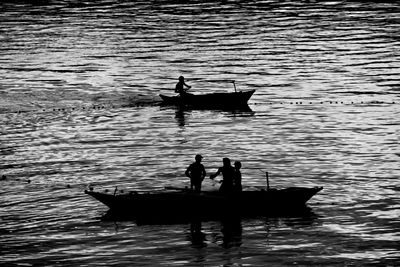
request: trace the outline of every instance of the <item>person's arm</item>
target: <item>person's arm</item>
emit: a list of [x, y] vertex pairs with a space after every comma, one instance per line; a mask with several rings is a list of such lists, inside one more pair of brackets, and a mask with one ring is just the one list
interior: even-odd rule
[[210, 174], [210, 179], [213, 179], [221, 173], [221, 171], [219, 167], [217, 171], [217, 172], [211, 175]]
[[182, 84], [187, 87], [189, 89], [192, 87], [190, 86], [185, 83]]

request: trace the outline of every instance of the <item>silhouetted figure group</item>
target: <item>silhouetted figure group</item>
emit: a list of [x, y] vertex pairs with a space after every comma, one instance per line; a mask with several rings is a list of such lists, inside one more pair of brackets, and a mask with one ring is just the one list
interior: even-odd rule
[[[223, 158], [223, 166], [218, 168], [217, 172], [209, 176], [212, 180], [222, 173], [222, 177], [223, 177], [219, 192], [226, 194], [235, 193], [239, 193], [242, 191], [242, 187], [241, 183], [242, 177], [240, 169], [241, 169], [241, 163], [238, 161], [235, 162], [233, 167], [229, 158]], [[198, 154], [195, 157], [195, 162], [189, 165], [189, 166], [185, 172], [185, 175], [190, 178], [190, 189], [196, 192], [201, 192], [201, 185], [206, 175], [206, 172], [203, 164], [201, 164], [202, 156]]]

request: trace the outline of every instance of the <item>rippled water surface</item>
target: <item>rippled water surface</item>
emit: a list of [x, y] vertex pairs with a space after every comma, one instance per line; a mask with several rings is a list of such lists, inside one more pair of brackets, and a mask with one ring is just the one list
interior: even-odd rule
[[[102, 266], [172, 266], [359, 265], [398, 265], [400, 258], [399, 135], [400, 115], [400, 4], [382, 1], [141, 1], [24, 1], [0, 2], [0, 174], [7, 177], [0, 181], [0, 265]], [[323, 190], [308, 203], [314, 214], [304, 217], [243, 219], [239, 222], [205, 221], [192, 232], [190, 224], [159, 225], [139, 225], [134, 222], [106, 222], [99, 220], [107, 209], [82, 192], [91, 184], [95, 189], [162, 190], [166, 186], [183, 186], [189, 183], [183, 172], [196, 153], [202, 153], [208, 174], [214, 172], [224, 156], [241, 161], [244, 186], [261, 186], [265, 184], [264, 171], [269, 171], [271, 187], [324, 186]], [[251, 111], [180, 110], [159, 106], [159, 93], [172, 94], [179, 75], [184, 75], [193, 93], [233, 91], [233, 79], [238, 90], [257, 89], [249, 104]], [[206, 179], [204, 189], [215, 189], [215, 185]]]

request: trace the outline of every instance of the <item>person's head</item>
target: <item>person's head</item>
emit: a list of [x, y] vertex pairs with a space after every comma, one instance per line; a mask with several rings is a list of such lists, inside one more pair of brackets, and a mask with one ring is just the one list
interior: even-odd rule
[[184, 78], [185, 77], [181, 76], [178, 78], [180, 82], [184, 82]]
[[234, 165], [237, 170], [239, 170], [241, 167], [242, 166], [240, 161], [235, 161]]
[[223, 158], [223, 165], [226, 166], [231, 166], [231, 162], [229, 158]]
[[195, 161], [197, 162], [201, 162], [201, 161], [203, 157], [199, 154], [198, 153], [195, 157]]

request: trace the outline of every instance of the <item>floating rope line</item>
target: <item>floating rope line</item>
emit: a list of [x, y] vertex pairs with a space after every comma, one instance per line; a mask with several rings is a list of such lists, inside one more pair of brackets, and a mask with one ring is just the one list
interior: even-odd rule
[[363, 101], [357, 102], [353, 101], [349, 102], [341, 101], [292, 101], [288, 102], [282, 101], [277, 101], [273, 102], [261, 103], [263, 102], [255, 103], [252, 104], [256, 105], [261, 105], [265, 104], [270, 105], [313, 105], [333, 104], [348, 105], [370, 105], [385, 104], [389, 105], [396, 104], [398, 103], [394, 101], [391, 102], [385, 101]]
[[[133, 104], [124, 104], [120, 105], [108, 104], [102, 104], [92, 105], [77, 107], [70, 107], [48, 108], [26, 110], [8, 111], [2, 112], [2, 114], [12, 113], [19, 114], [27, 113], [54, 112], [62, 112], [85, 111], [99, 110], [114, 109], [122, 108], [143, 107], [149, 107], [160, 106], [161, 102], [158, 101], [154, 102], [140, 102]], [[399, 104], [400, 102], [392, 101], [328, 101], [269, 101], [267, 102], [260, 102], [250, 103], [250, 107], [252, 105], [258, 106], [265, 105], [324, 105], [365, 105], [363, 106], [372, 105], [390, 105]]]
[[47, 108], [49, 109], [43, 108], [45, 109], [27, 110], [19, 110], [11, 112], [6, 112], [9, 113], [15, 113], [19, 114], [26, 113], [34, 113], [34, 112], [38, 113], [43, 112], [43, 113], [54, 112], [64, 112], [83, 111], [97, 110], [106, 109], [110, 109], [119, 108], [122, 106], [117, 107], [117, 106], [94, 105], [92, 106], [72, 107], [52, 108]]
[[150, 102], [138, 102], [134, 104], [100, 104], [90, 105], [75, 107], [68, 107], [68, 106], [56, 108], [50, 108], [30, 109], [22, 110], [10, 111], [0, 112], [0, 114], [13, 113], [19, 114], [28, 113], [39, 113], [58, 112], [62, 112], [85, 111], [100, 110], [113, 109], [124, 108], [143, 107], [147, 107], [156, 106], [160, 104], [160, 102], [148, 103]]

